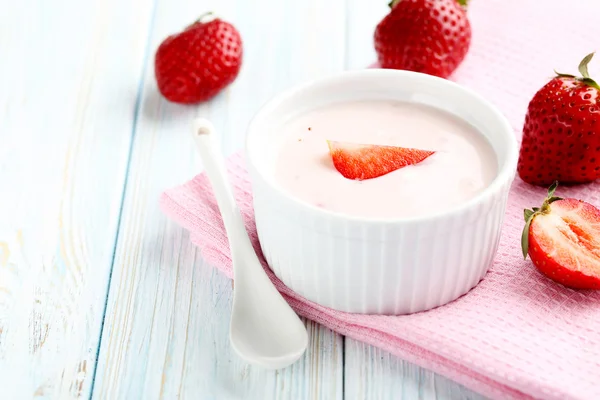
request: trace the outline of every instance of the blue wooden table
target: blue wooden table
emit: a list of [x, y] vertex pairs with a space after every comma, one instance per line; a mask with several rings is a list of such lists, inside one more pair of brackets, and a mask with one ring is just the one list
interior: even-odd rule
[[[291, 85], [343, 70], [363, 68], [375, 60], [372, 39], [374, 26], [387, 10], [386, 1], [342, 0], [317, 1], [245, 0], [109, 0], [3, 1], [0, 7], [0, 399], [43, 398], [151, 399], [162, 398], [228, 399], [416, 399], [480, 398], [461, 386], [372, 347], [346, 338], [307, 320], [310, 342], [306, 355], [290, 368], [272, 373], [246, 365], [231, 350], [227, 336], [231, 303], [231, 283], [203, 261], [186, 233], [160, 213], [157, 200], [161, 192], [192, 177], [202, 169], [189, 138], [190, 121], [198, 115], [211, 119], [223, 135], [223, 150], [229, 154], [240, 148], [248, 121], [265, 100]], [[240, 28], [245, 48], [244, 65], [237, 81], [214, 100], [196, 107], [166, 103], [157, 93], [153, 72], [153, 54], [162, 38], [181, 29], [207, 10], [214, 10]]]

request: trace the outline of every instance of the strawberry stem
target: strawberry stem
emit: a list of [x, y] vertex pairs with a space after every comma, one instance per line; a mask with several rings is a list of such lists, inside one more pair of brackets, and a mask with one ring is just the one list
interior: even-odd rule
[[584, 58], [580, 63], [578, 68], [581, 74], [584, 78], [590, 78], [588, 69], [588, 65], [595, 53], [593, 52], [584, 57]]
[[191, 24], [186, 27], [185, 30], [187, 30], [197, 24], [200, 24], [209, 22], [216, 18], [216, 17], [214, 13], [215, 12], [209, 11], [203, 14], [198, 18]]
[[550, 211], [550, 204], [558, 200], [563, 199], [554, 195], [554, 194], [558, 185], [558, 181], [556, 181], [549, 187], [547, 195], [541, 207], [542, 208], [534, 207], [531, 209], [524, 209], [524, 218], [526, 223], [523, 230], [521, 238], [521, 243], [524, 259], [528, 258], [527, 257], [529, 245], [529, 235], [530, 227], [531, 223], [536, 216], [542, 214], [548, 214]]
[[214, 12], [210, 11], [208, 11], [200, 16], [196, 21], [197, 22], [201, 22], [199, 23], [205, 22], [210, 16], [211, 20], [215, 15]]
[[588, 86], [595, 88], [600, 91], [600, 85], [594, 80], [590, 77], [588, 69], [588, 64], [592, 59], [595, 53], [593, 52], [584, 57], [580, 63], [578, 68], [580, 73], [583, 77], [576, 77], [575, 75], [560, 73], [554, 70], [555, 74], [559, 77], [573, 78], [582, 82]]
[[[389, 7], [392, 8], [402, 1], [403, 0], [391, 0], [388, 4]], [[468, 4], [468, 0], [456, 0], [461, 6], [466, 8]]]
[[594, 80], [590, 77], [588, 69], [588, 64], [592, 59], [595, 53], [593, 52], [584, 57], [584, 58], [579, 65], [579, 70], [583, 78], [581, 81], [587, 85], [595, 88], [600, 91], [600, 85]]

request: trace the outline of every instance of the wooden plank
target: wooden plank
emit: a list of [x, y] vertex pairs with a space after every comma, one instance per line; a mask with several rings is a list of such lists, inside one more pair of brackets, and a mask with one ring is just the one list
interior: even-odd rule
[[179, 29], [212, 6], [240, 29], [245, 45], [244, 65], [238, 80], [221, 95], [205, 105], [186, 107], [167, 103], [157, 95], [152, 68], [146, 71], [141, 112], [136, 132], [112, 278], [94, 392], [94, 398], [212, 398], [285, 399], [308, 398], [340, 399], [342, 395], [342, 340], [340, 336], [313, 323], [307, 323], [310, 334], [310, 349], [302, 360], [290, 368], [275, 372], [247, 366], [229, 349], [228, 334], [231, 299], [231, 282], [202, 261], [183, 230], [169, 221], [159, 212], [158, 195], [167, 188], [185, 181], [202, 169], [189, 135], [190, 124], [195, 115], [210, 118], [222, 134], [224, 152], [229, 153], [240, 148], [248, 121], [263, 102], [277, 92], [296, 82], [342, 69], [344, 64], [344, 30], [344, 4], [342, 0], [293, 2], [275, 0], [206, 2], [201, 8], [192, 0], [159, 0], [151, 40], [153, 50], [165, 36]]
[[347, 41], [346, 68], [351, 69], [359, 69], [364, 68], [372, 64], [376, 61], [376, 55], [373, 41], [375, 28], [378, 22], [389, 12], [388, 1], [377, 1], [367, 2], [360, 0], [347, 0]]
[[345, 397], [349, 399], [450, 399], [462, 399], [483, 400], [483, 397], [446, 378], [402, 360], [387, 352], [369, 345], [346, 338], [345, 343]]
[[114, 246], [132, 130], [137, 85], [140, 80], [152, 0], [109, 0], [46, 2], [25, 0], [4, 2], [0, 14], [0, 214], [0, 386], [3, 398], [14, 399], [38, 397], [69, 399], [89, 396]]
[[[380, 349], [346, 338], [345, 343], [345, 369], [344, 378], [345, 398], [353, 399], [482, 399], [479, 395], [472, 392], [460, 385], [441, 376], [402, 360]], [[347, 0], [347, 47], [346, 66], [350, 69], [358, 69], [366, 67], [376, 61], [373, 40], [374, 31], [377, 24], [389, 11], [386, 1], [374, 2], [365, 2], [361, 0]]]

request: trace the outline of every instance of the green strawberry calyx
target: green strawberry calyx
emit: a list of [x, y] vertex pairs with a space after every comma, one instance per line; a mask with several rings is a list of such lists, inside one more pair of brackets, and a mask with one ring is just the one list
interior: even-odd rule
[[525, 260], [527, 256], [529, 248], [529, 234], [531, 223], [536, 216], [542, 214], [548, 214], [550, 211], [550, 204], [558, 200], [562, 200], [563, 199], [554, 195], [558, 184], [557, 180], [549, 187], [547, 195], [541, 207], [534, 207], [531, 209], [525, 209], [524, 212], [525, 225], [522, 234], [521, 241], [522, 251]]
[[566, 74], [554, 71], [558, 77], [562, 77], [573, 78], [584, 83], [585, 84], [598, 90], [600, 90], [600, 86], [595, 80], [590, 77], [588, 69], [588, 65], [592, 59], [595, 54], [596, 53], [592, 52], [584, 57], [580, 63], [578, 68], [581, 75], [581, 78], [571, 74]]
[[[391, 9], [403, 0], [391, 0], [389, 4], [388, 5]], [[466, 7], [468, 2], [468, 0], [456, 0], [461, 6]]]

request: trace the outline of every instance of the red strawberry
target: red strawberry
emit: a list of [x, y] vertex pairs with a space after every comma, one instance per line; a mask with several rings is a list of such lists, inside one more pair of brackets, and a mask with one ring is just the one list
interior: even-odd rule
[[382, 68], [401, 69], [425, 73], [445, 78], [449, 76], [460, 64], [467, 54], [471, 40], [471, 27], [465, 11], [467, 0], [394, 0], [390, 3], [391, 11], [376, 27], [374, 38], [379, 63]]
[[349, 179], [360, 180], [375, 178], [389, 173], [401, 168], [419, 163], [434, 153], [433, 151], [415, 149], [390, 146], [369, 145], [332, 141], [328, 141], [329, 149], [335, 168], [345, 177]]
[[217, 18], [213, 19], [212, 13], [208, 13], [186, 28], [183, 32], [169, 36], [160, 45], [155, 56], [155, 74], [158, 88], [164, 97], [173, 102], [180, 103], [196, 103], [210, 99], [235, 80], [239, 72], [242, 61], [242, 43], [240, 35], [233, 25]]
[[580, 200], [572, 199], [563, 199], [554, 196], [557, 182], [549, 188], [548, 195], [541, 208], [528, 209], [524, 211], [526, 223], [522, 237], [522, 246], [524, 258], [528, 254], [538, 270], [551, 279], [568, 287], [580, 289], [600, 289], [600, 210], [590, 204]]
[[548, 185], [555, 181], [570, 184], [590, 182], [600, 178], [600, 86], [589, 77], [587, 65], [593, 57], [593, 53], [584, 58], [579, 67], [582, 77], [576, 77], [572, 75], [559, 74], [537, 92], [529, 104], [524, 126], [518, 166], [518, 173], [523, 180], [534, 185]]

